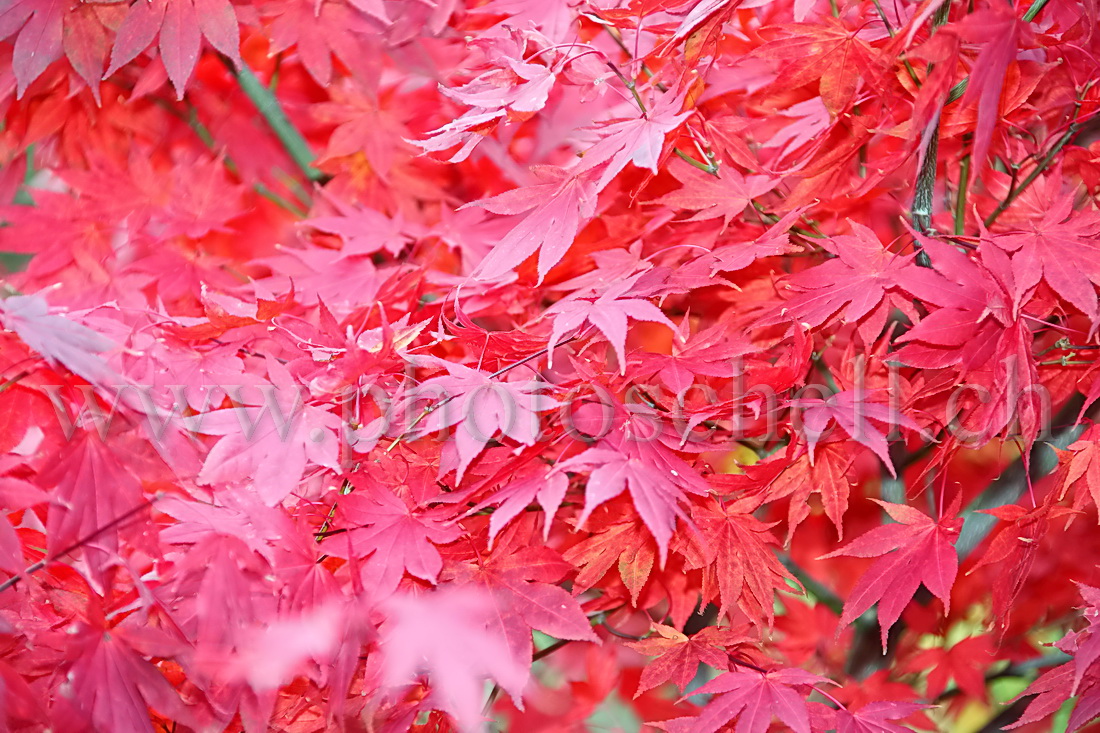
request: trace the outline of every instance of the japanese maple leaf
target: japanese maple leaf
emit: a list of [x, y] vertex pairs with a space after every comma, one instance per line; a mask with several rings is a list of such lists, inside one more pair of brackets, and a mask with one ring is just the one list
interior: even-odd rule
[[1100, 309], [1095, 286], [1100, 284], [1100, 214], [1095, 211], [1073, 211], [1073, 194], [1068, 194], [1053, 203], [1041, 220], [1028, 220], [1029, 229], [994, 234], [983, 232], [982, 246], [993, 245], [1011, 253], [1012, 297], [1017, 312], [1031, 296], [1042, 279], [1059, 295], [1091, 319], [1094, 332], [1100, 325]]
[[221, 437], [207, 455], [197, 479], [200, 484], [212, 485], [224, 482], [249, 482], [267, 505], [274, 506], [281, 502], [296, 489], [309, 463], [333, 470], [339, 469], [339, 451], [338, 436], [343, 424], [340, 418], [323, 405], [305, 403], [301, 387], [277, 360], [268, 358], [267, 365], [272, 384], [269, 389], [258, 390], [262, 395], [257, 398], [239, 389], [234, 396], [243, 406], [214, 410], [183, 419], [186, 426], [194, 432]]
[[680, 23], [672, 37], [673, 42], [685, 39], [697, 30], [701, 26], [722, 13], [728, 14], [741, 5], [741, 0], [697, 0]]
[[807, 518], [811, 512], [810, 493], [818, 493], [826, 515], [836, 528], [839, 540], [843, 538], [843, 517], [847, 510], [851, 488], [847, 475], [855, 459], [852, 449], [842, 442], [821, 444], [812, 459], [809, 451], [792, 460], [790, 456], [777, 456], [776, 459], [744, 467], [743, 477], [731, 477], [736, 483], [761, 488], [768, 503], [790, 496], [788, 514], [788, 543], [799, 524]]
[[337, 210], [333, 215], [313, 217], [300, 222], [300, 226], [339, 236], [345, 245], [340, 254], [344, 257], [371, 255], [383, 251], [396, 256], [413, 241], [413, 233], [400, 215], [391, 218], [373, 209], [352, 206], [332, 196], [325, 197]]
[[536, 166], [531, 170], [543, 183], [517, 189], [469, 203], [462, 207], [479, 206], [499, 215], [517, 215], [530, 211], [512, 230], [501, 239], [473, 273], [475, 279], [492, 280], [500, 277], [538, 251], [538, 283], [564, 257], [581, 225], [595, 214], [596, 189], [593, 184], [578, 174], [553, 166]]
[[850, 556], [878, 558], [862, 576], [845, 602], [840, 622], [841, 626], [850, 624], [877, 601], [882, 645], [886, 649], [888, 633], [922, 583], [930, 592], [944, 603], [946, 609], [950, 609], [950, 593], [958, 571], [958, 556], [955, 544], [963, 521], [949, 512], [938, 521], [906, 505], [873, 500], [882, 506], [894, 522], [873, 529], [842, 548], [822, 557]]
[[756, 349], [744, 336], [731, 332], [727, 323], [721, 322], [693, 334], [689, 331], [691, 319], [685, 318], [676, 329], [676, 336], [672, 341], [671, 354], [665, 354], [644, 352], [637, 355], [637, 364], [632, 372], [636, 379], [649, 377], [653, 373], [677, 395], [686, 394], [698, 376], [727, 377], [733, 373], [736, 366], [745, 355], [753, 353]]
[[229, 0], [148, 0], [132, 4], [127, 15], [119, 27], [111, 55], [111, 63], [106, 73], [107, 77], [143, 53], [158, 37], [160, 57], [179, 99], [183, 100], [184, 90], [198, 59], [203, 37], [214, 48], [231, 59], [238, 68], [244, 65], [239, 53], [239, 29], [235, 12]]
[[858, 33], [843, 26], [839, 20], [823, 17], [820, 22], [785, 24], [783, 28], [784, 36], [766, 43], [758, 48], [755, 53], [765, 58], [778, 59], [788, 62], [781, 66], [776, 83], [786, 89], [797, 88], [815, 80], [819, 80], [819, 93], [826, 107], [834, 118], [848, 110], [856, 93], [861, 78], [875, 78], [879, 64], [874, 52], [866, 42], [858, 38]]
[[791, 578], [776, 557], [772, 547], [778, 543], [770, 531], [771, 526], [753, 517], [751, 512], [759, 504], [750, 502], [731, 502], [724, 505], [713, 501], [694, 507], [692, 517], [701, 535], [701, 557], [689, 557], [689, 567], [700, 567], [704, 569], [703, 598], [718, 598], [720, 615], [729, 613], [736, 607], [757, 624], [771, 623], [774, 615], [774, 598], [777, 590], [790, 590], [788, 582]]
[[[669, 168], [682, 187], [649, 203], [675, 208], [697, 211], [686, 221], [698, 221], [723, 218], [723, 230], [742, 214], [747, 206], [756, 198], [771, 190], [776, 182], [767, 176], [753, 175], [746, 177], [732, 167], [722, 167], [715, 177], [684, 163]], [[734, 267], [724, 267], [720, 269], [741, 269]]]
[[658, 544], [662, 566], [665, 560], [677, 517], [688, 519], [680, 504], [686, 500], [686, 494], [706, 495], [708, 488], [692, 467], [659, 442], [603, 439], [593, 448], [557, 464], [556, 469], [560, 471], [588, 470], [589, 474], [585, 490], [585, 505], [578, 519], [578, 527], [582, 526], [596, 508], [628, 489], [635, 508]]
[[598, 641], [578, 601], [567, 591], [555, 584], [573, 567], [549, 547], [506, 548], [502, 545], [476, 567], [465, 563], [454, 569], [453, 575], [463, 586], [484, 589], [497, 608], [488, 628], [506, 638], [514, 656], [529, 668], [533, 657], [532, 628], [556, 638], [586, 641]]
[[39, 295], [20, 295], [0, 300], [0, 322], [8, 329], [15, 332], [29, 346], [54, 363], [59, 363], [91, 383], [103, 386], [124, 384], [125, 380], [111, 368], [100, 354], [117, 347], [111, 340], [66, 315], [51, 312], [47, 302]]
[[636, 605], [639, 597], [650, 577], [657, 558], [657, 554], [654, 540], [644, 532], [644, 524], [637, 521], [621, 521], [610, 524], [602, 531], [593, 534], [565, 551], [564, 558], [579, 569], [573, 584], [573, 593], [581, 593], [596, 586], [613, 567], [617, 567], [619, 577], [631, 596], [631, 602]]
[[410, 146], [401, 139], [408, 131], [391, 110], [384, 108], [380, 100], [350, 78], [328, 88], [331, 101], [314, 104], [311, 112], [320, 122], [338, 125], [331, 135], [320, 163], [330, 160], [362, 152], [374, 173], [384, 180], [389, 180], [390, 171], [396, 162], [411, 152]]
[[491, 548], [496, 537], [510, 521], [523, 512], [536, 500], [546, 514], [544, 525], [544, 540], [548, 540], [554, 518], [563, 501], [568, 488], [569, 481], [567, 475], [540, 467], [510, 476], [502, 488], [495, 491], [487, 498], [469, 509], [467, 515], [475, 514], [493, 503], [499, 504], [490, 517], [489, 542]]
[[966, 638], [950, 647], [935, 647], [919, 651], [904, 662], [900, 669], [914, 673], [927, 672], [925, 696], [931, 700], [937, 699], [946, 688], [948, 680], [952, 680], [969, 698], [985, 702], [987, 698], [985, 673], [995, 658], [994, 640], [988, 635], [979, 635]]
[[[358, 555], [363, 581], [379, 596], [389, 595], [397, 589], [404, 573], [434, 584], [443, 568], [443, 560], [436, 545], [451, 543], [462, 535], [461, 527], [450, 521], [449, 515], [436, 510], [420, 510], [385, 487], [369, 483], [357, 487], [350, 495], [341, 498], [338, 511], [349, 532], [350, 550]], [[339, 554], [342, 550], [337, 543], [332, 551]]]
[[752, 669], [739, 668], [724, 673], [693, 692], [693, 694], [715, 694], [700, 715], [694, 718], [667, 721], [667, 730], [671, 733], [713, 733], [737, 718], [736, 733], [763, 733], [769, 729], [773, 718], [778, 718], [796, 733], [811, 733], [810, 716], [803, 690], [816, 685], [831, 684], [830, 680], [800, 669], [788, 668], [765, 672]]
[[150, 629], [143, 633], [128, 632], [120, 628], [107, 629], [96, 623], [78, 623], [69, 638], [73, 640], [74, 661], [69, 671], [69, 696], [94, 730], [131, 731], [138, 733], [155, 731], [149, 713], [150, 707], [170, 719], [179, 721], [185, 725], [201, 725], [186, 707], [175, 689], [156, 666], [135, 648], [141, 642], [163, 634]]
[[959, 25], [963, 37], [970, 41], [982, 43], [982, 49], [974, 63], [962, 103], [969, 104], [976, 101], [978, 106], [977, 124], [975, 128], [973, 153], [974, 167], [973, 175], [977, 176], [985, 164], [994, 129], [1000, 116], [1000, 101], [1008, 66], [1017, 54], [1019, 34], [1026, 25], [1019, 21], [1012, 10], [991, 7], [966, 16]]
[[661, 624], [654, 624], [653, 629], [656, 633], [642, 640], [624, 644], [640, 653], [655, 658], [644, 667], [634, 698], [638, 697], [646, 691], [666, 682], [671, 682], [684, 691], [696, 675], [700, 664], [705, 664], [718, 670], [727, 671], [729, 667], [729, 648], [752, 642], [752, 638], [727, 627], [709, 626], [690, 637], [672, 627]]
[[529, 668], [513, 655], [505, 639], [492, 631], [491, 621], [496, 609], [492, 596], [470, 587], [459, 586], [417, 595], [396, 595], [387, 600], [381, 608], [388, 618], [381, 631], [380, 647], [383, 658], [383, 679], [386, 686], [393, 688], [407, 686], [419, 675], [426, 674], [432, 689], [430, 700], [441, 709], [453, 715], [462, 731], [472, 732], [481, 728], [484, 681], [489, 678], [511, 695], [517, 706], [522, 708], [521, 694], [529, 676]]
[[838, 314], [844, 322], [857, 324], [859, 333], [866, 343], [872, 343], [885, 325], [893, 301], [898, 301], [901, 287], [911, 269], [917, 269], [912, 256], [900, 256], [884, 248], [872, 230], [856, 222], [850, 222], [853, 233], [819, 241], [822, 246], [837, 257], [795, 275], [788, 280], [787, 287], [796, 293], [779, 311], [762, 319], [761, 326], [792, 319], [810, 328], [816, 328]]
[[1090, 500], [1094, 506], [1100, 507], [1100, 434], [1100, 430], [1094, 426], [1086, 431], [1079, 440], [1069, 445], [1067, 449], [1070, 455], [1062, 461], [1060, 468], [1061, 497], [1072, 488], [1074, 497], [1073, 502], [1074, 509], [1084, 509]]
[[272, 18], [270, 26], [271, 53], [279, 53], [295, 46], [305, 70], [317, 83], [327, 87], [333, 79], [333, 54], [349, 68], [358, 70], [363, 67], [362, 37], [373, 30], [364, 14], [344, 3], [330, 0], [303, 4], [295, 0], [283, 0], [265, 4], [261, 12], [265, 16]]
[[107, 33], [95, 9], [85, 5], [74, 6], [65, 0], [16, 0], [4, 4], [0, 17], [0, 40], [16, 34], [11, 65], [17, 84], [17, 92], [20, 99], [30, 84], [64, 53], [77, 73], [88, 85], [94, 97], [99, 101], [99, 86], [108, 49]]
[[93, 432], [82, 431], [37, 478], [44, 489], [52, 489], [51, 502], [46, 521], [48, 552], [56, 553], [71, 547], [85, 537], [97, 534], [94, 540], [85, 544], [82, 549], [92, 576], [98, 582], [102, 580], [104, 567], [111, 556], [119, 551], [120, 530], [132, 534], [133, 526], [119, 527], [117, 522], [143, 505], [141, 486], [136, 477]]
[[[905, 273], [905, 288], [923, 302], [940, 306], [895, 341], [905, 345], [896, 352], [897, 359], [905, 364], [928, 369], [956, 366], [967, 381], [986, 391], [986, 395], [969, 415], [963, 415], [976, 429], [966, 431], [976, 438], [987, 440], [1018, 421], [1021, 433], [1031, 442], [1039, 429], [1041, 408], [1036, 392], [1038, 376], [1032, 351], [1033, 334], [1028, 324], [1014, 310], [1006, 284], [1012, 281], [1008, 254], [996, 247], [982, 247], [979, 261], [972, 260], [952, 246], [918, 234], [923, 247], [931, 256], [935, 270], [914, 267]], [[965, 437], [967, 432], [956, 431], [956, 437]]]
[[18, 93], [21, 97], [27, 86], [39, 76], [50, 64], [62, 55], [62, 42], [63, 19], [71, 4], [65, 0], [15, 0], [5, 4], [0, 20], [0, 39], [5, 39], [18, 32], [11, 64], [18, 84]]
[[637, 167], [650, 169], [655, 175], [658, 171], [658, 163], [665, 145], [666, 135], [677, 128], [691, 115], [691, 111], [679, 113], [683, 105], [684, 95], [662, 94], [654, 104], [638, 118], [610, 123], [599, 130], [601, 139], [585, 153], [577, 172], [591, 170], [607, 164], [595, 185], [597, 192], [602, 190], [631, 162]]
[[797, 252], [799, 248], [790, 242], [788, 231], [803, 213], [805, 209], [800, 207], [788, 212], [773, 225], [750, 242], [744, 242], [716, 247], [706, 258], [711, 260], [711, 278], [721, 271], [737, 271], [747, 267], [760, 258]]
[[846, 708], [833, 711], [831, 727], [836, 727], [836, 733], [910, 733], [912, 727], [900, 725], [891, 721], [903, 719], [927, 707], [921, 704], [897, 701], [874, 701], [864, 705], [854, 712]]
[[311, 661], [329, 662], [342, 640], [345, 608], [338, 601], [329, 601], [305, 612], [281, 615], [241, 631], [240, 640], [231, 654], [211, 654], [197, 663], [203, 666], [218, 666], [216, 673], [219, 681], [245, 682], [255, 691], [275, 690], [301, 675]]
[[1070, 661], [1041, 674], [1017, 699], [1029, 696], [1034, 696], [1020, 718], [1004, 729], [1009, 730], [1042, 721], [1062, 709], [1066, 703], [1076, 695], [1078, 699], [1065, 728], [1068, 733], [1078, 731], [1100, 715], [1100, 674], [1095, 669], [1090, 670], [1083, 683], [1075, 685], [1074, 662]]
[[846, 390], [833, 394], [826, 399], [806, 398], [791, 401], [791, 407], [801, 410], [802, 433], [806, 440], [812, 465], [815, 448], [818, 442], [825, 434], [829, 423], [834, 422], [852, 439], [871, 449], [883, 462], [892, 476], [896, 475], [888, 453], [888, 443], [885, 435], [876, 428], [872, 421], [919, 431], [919, 427], [914, 421], [890, 406], [869, 401], [867, 390]]
[[636, 278], [631, 278], [609, 289], [594, 300], [568, 299], [560, 301], [546, 310], [543, 315], [554, 316], [547, 356], [548, 365], [552, 366], [554, 347], [568, 334], [588, 323], [602, 332], [614, 349], [620, 366], [620, 373], [625, 375], [627, 366], [625, 351], [628, 318], [664, 324], [676, 332], [678, 328], [661, 310], [644, 298], [631, 296], [629, 292], [636, 282]]
[[417, 434], [433, 433], [455, 426], [454, 442], [459, 456], [456, 483], [460, 483], [467, 468], [495, 435], [501, 434], [523, 445], [533, 445], [542, 431], [538, 413], [558, 406], [558, 402], [542, 394], [547, 384], [533, 380], [505, 381], [493, 378], [491, 374], [450, 361], [439, 359], [422, 359], [423, 363], [445, 368], [449, 375], [430, 378], [418, 386], [415, 393], [418, 398], [439, 397], [432, 410], [415, 430]]
[[990, 542], [979, 560], [967, 574], [971, 574], [986, 565], [1004, 563], [993, 575], [992, 599], [993, 603], [993, 614], [997, 626], [1002, 633], [1007, 629], [1009, 615], [1026, 583], [1043, 541], [1051, 530], [1053, 522], [1073, 514], [1073, 510], [1053, 503], [1056, 494], [1050, 493], [1039, 506], [1030, 510], [1018, 505], [1006, 505], [981, 512], [995, 516], [1004, 523]]

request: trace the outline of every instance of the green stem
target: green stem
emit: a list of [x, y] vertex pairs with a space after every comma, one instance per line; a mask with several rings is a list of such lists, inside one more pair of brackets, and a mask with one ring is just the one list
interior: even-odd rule
[[[965, 93], [969, 83], [969, 77], [966, 77], [952, 87], [949, 93], [945, 104], [949, 104], [961, 98]], [[1045, 6], [1049, 0], [1035, 0], [1023, 17], [1023, 22], [1031, 22]], [[949, 6], [950, 2], [945, 2], [944, 7]]]
[[[890, 38], [894, 37], [896, 33], [885, 12], [881, 5], [879, 0], [872, 0], [874, 6], [879, 15]], [[921, 81], [910, 63], [903, 52], [901, 58], [903, 64], [908, 74], [918, 89], [921, 85]]]
[[1034, 0], [1032, 4], [1023, 16], [1023, 22], [1031, 22], [1040, 13], [1049, 0]]
[[[205, 145], [213, 151], [221, 154], [223, 164], [232, 176], [242, 178], [239, 168], [230, 156], [221, 151], [211, 132], [199, 118], [197, 108], [190, 104], [186, 119], [187, 123]], [[258, 194], [298, 217], [303, 218], [308, 217], [308, 212], [279, 194], [261, 182], [257, 181], [251, 185]], [[307, 200], [303, 202], [307, 207], [312, 204]], [[165, 106], [170, 112], [175, 108]]]
[[226, 62], [235, 75], [241, 89], [265, 120], [288, 154], [309, 181], [324, 182], [328, 177], [312, 165], [315, 158], [305, 139], [289, 119], [272, 91], [259, 80], [247, 65], [242, 65], [239, 70], [233, 69], [232, 63]]

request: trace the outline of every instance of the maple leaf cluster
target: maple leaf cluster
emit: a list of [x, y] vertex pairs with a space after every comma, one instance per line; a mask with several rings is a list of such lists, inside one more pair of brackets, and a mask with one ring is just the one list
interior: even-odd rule
[[1084, 729], [1100, 717], [1100, 428], [1093, 423], [1100, 394], [1100, 134], [1100, 43], [1095, 2], [921, 0], [477, 0], [3, 0], [0, 8], [0, 412], [0, 731], [553, 731], [598, 729], [824, 733]]

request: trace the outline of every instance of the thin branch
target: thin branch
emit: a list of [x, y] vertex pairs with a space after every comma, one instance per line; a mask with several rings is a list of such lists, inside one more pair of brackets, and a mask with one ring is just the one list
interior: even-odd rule
[[[995, 516], [978, 512], [1012, 503], [1019, 499], [1027, 489], [1029, 476], [1025, 469], [1025, 462], [1022, 456], [1005, 470], [975, 499], [961, 512], [964, 522], [956, 545], [960, 563], [970, 555], [992, 531], [998, 521]], [[1064, 449], [1076, 440], [1085, 429], [1083, 425], [1073, 423], [1084, 400], [1078, 396], [1061, 409], [1052, 421], [1052, 425], [1069, 425], [1058, 430], [1048, 443], [1035, 443], [1029, 454], [1030, 481], [1034, 482], [1054, 470], [1058, 464], [1058, 458], [1053, 448]]]
[[14, 586], [19, 582], [73, 551], [87, 544], [109, 530], [122, 524], [151, 506], [164, 495], [158, 493], [98, 528], [62, 550], [39, 560], [0, 584], [0, 593]]
[[[1072, 121], [1066, 131], [1055, 143], [1018, 186], [1012, 189], [1006, 197], [984, 221], [986, 227], [991, 226], [1008, 207], [1044, 172], [1064, 146], [1070, 143], [1076, 137], [1084, 123], [1077, 119], [1082, 105], [1083, 92], [1077, 99], [1071, 117]], [[1086, 87], [1085, 92], [1091, 85], [1091, 81]]]

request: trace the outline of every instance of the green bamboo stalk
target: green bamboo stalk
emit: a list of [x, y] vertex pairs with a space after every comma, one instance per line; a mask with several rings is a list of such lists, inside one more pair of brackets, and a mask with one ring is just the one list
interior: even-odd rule
[[272, 90], [262, 83], [247, 65], [242, 65], [238, 70], [229, 64], [242, 90], [259, 112], [291, 158], [308, 180], [315, 182], [323, 182], [328, 177], [312, 165], [316, 158], [302, 135], [289, 119]]

